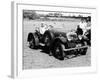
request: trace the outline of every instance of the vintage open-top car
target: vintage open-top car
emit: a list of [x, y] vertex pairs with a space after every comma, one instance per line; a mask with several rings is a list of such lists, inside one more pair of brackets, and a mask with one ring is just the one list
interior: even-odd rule
[[50, 29], [45, 31], [45, 32], [42, 36], [39, 31], [36, 30], [34, 33], [29, 33], [28, 36], [27, 40], [29, 43], [29, 47], [32, 48], [38, 48], [38, 46], [42, 44], [43, 45], [45, 46], [46, 50], [50, 51], [49, 52], [49, 55], [52, 55], [61, 60], [64, 60], [64, 58], [67, 54], [71, 53], [75, 55], [82, 54], [80, 55], [85, 55], [87, 51], [87, 44], [84, 36], [77, 35], [76, 31], [68, 31], [62, 28], [52, 28]]

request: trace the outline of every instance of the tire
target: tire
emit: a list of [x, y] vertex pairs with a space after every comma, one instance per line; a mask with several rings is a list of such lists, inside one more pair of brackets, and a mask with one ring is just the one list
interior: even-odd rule
[[51, 31], [46, 31], [44, 34], [44, 42], [46, 47], [50, 47], [50, 46], [52, 43], [54, 37], [53, 33], [49, 32]]
[[45, 35], [44, 42], [45, 42], [45, 46], [48, 47], [49, 47], [51, 42], [50, 43], [51, 39], [51, 36], [49, 35]]
[[36, 44], [39, 43], [39, 40], [37, 36], [33, 33], [29, 33], [27, 41], [29, 42], [29, 46], [31, 49], [35, 49], [39, 46]]
[[49, 31], [46, 31], [44, 34], [44, 40], [45, 48], [48, 52], [49, 55], [52, 56], [52, 44], [54, 37], [53, 33]]
[[91, 45], [91, 30], [89, 30], [88, 29], [87, 34], [84, 35], [87, 37], [87, 43], [90, 47]]
[[54, 56], [60, 60], [64, 60], [65, 53], [64, 52], [64, 45], [62, 43], [58, 42], [54, 45]]
[[29, 46], [31, 49], [35, 49], [36, 45], [35, 47], [35, 40], [32, 38], [29, 42]]
[[80, 49], [79, 53], [82, 55], [86, 55], [87, 49], [88, 48], [82, 48], [84, 49]]

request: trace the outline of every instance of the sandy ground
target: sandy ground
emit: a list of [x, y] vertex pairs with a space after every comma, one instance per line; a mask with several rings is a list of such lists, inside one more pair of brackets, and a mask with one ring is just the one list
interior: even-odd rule
[[[65, 58], [65, 60], [61, 61], [52, 56], [50, 56], [41, 49], [36, 50], [34, 49], [30, 49], [28, 46], [27, 40], [27, 36], [29, 32], [34, 32], [34, 28], [38, 26], [40, 26], [41, 21], [23, 21], [23, 41], [24, 39], [23, 44], [23, 52], [24, 50], [23, 55], [23, 69], [34, 69], [39, 68], [37, 69], [42, 68], [49, 68], [64, 67], [75, 67], [90, 66], [91, 64], [91, 48], [88, 48], [87, 53], [86, 55], [82, 56], [82, 55], [75, 57], [73, 57], [69, 59]], [[80, 21], [70, 22], [72, 21], [60, 22], [55, 22], [53, 21], [49, 22], [45, 21], [46, 24], [48, 24], [52, 25], [56, 27], [63, 27], [67, 29], [75, 29], [77, 25], [79, 22]]]

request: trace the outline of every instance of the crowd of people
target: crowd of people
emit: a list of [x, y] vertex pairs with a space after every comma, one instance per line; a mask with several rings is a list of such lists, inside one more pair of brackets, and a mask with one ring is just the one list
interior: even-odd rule
[[85, 19], [81, 19], [81, 20], [78, 26], [77, 27], [77, 34], [80, 35], [84, 35], [88, 29], [89, 30], [91, 28], [91, 24], [90, 21], [89, 21]]
[[42, 35], [46, 32], [45, 31], [50, 29], [51, 27], [51, 25], [48, 25], [43, 22], [41, 22], [40, 27], [36, 27], [36, 29], [39, 33], [40, 31], [41, 36]]

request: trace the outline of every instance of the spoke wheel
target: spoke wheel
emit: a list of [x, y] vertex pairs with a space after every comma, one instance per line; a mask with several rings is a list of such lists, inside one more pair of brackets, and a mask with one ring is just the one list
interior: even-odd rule
[[65, 55], [64, 50], [64, 45], [62, 43], [58, 42], [55, 44], [54, 51], [54, 56], [59, 59], [62, 60], [64, 60], [64, 53]]

